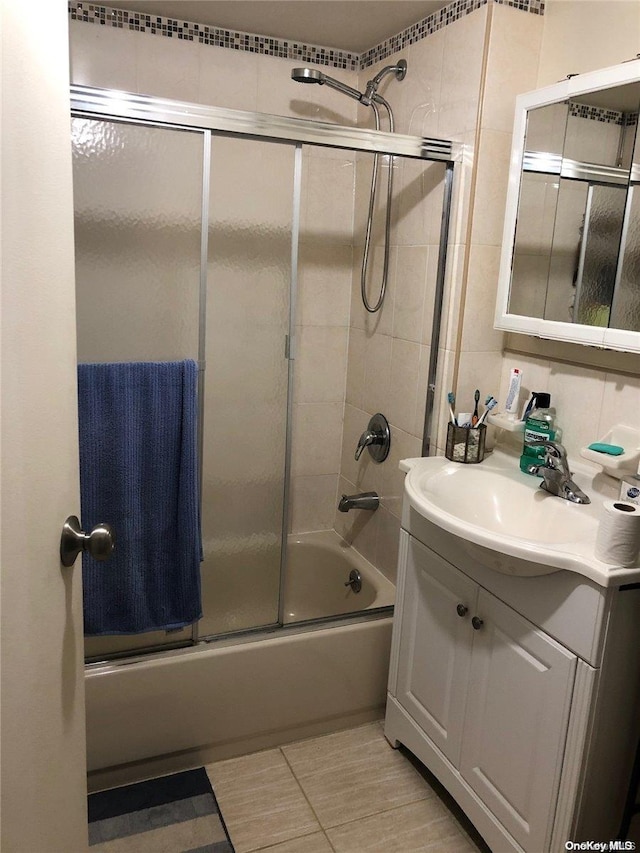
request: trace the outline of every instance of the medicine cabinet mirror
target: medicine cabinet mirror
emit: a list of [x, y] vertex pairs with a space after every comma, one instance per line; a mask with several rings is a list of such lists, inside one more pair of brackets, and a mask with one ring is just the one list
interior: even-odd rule
[[517, 101], [495, 324], [498, 329], [625, 351], [640, 352], [640, 142], [637, 123], [640, 106], [640, 59], [621, 65], [573, 77], [552, 86], [519, 96]]

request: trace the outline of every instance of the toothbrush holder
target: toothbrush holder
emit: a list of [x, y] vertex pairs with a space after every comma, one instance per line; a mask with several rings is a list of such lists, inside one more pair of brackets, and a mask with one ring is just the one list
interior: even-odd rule
[[479, 463], [483, 461], [485, 454], [486, 428], [485, 424], [475, 427], [467, 427], [457, 426], [449, 422], [448, 424], [445, 454], [446, 458], [452, 461], [463, 463]]

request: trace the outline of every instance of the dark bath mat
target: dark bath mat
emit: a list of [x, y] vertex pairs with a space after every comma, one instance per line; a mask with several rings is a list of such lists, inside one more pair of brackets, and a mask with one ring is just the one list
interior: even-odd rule
[[235, 853], [208, 777], [204, 767], [167, 776], [92, 794], [88, 798], [89, 830], [89, 844], [101, 853], [150, 853], [161, 849], [170, 853]]

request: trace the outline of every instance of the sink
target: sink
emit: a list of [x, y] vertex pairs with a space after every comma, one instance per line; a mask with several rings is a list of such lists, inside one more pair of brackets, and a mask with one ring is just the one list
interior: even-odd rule
[[427, 520], [457, 537], [471, 554], [477, 556], [497, 571], [523, 576], [542, 575], [564, 570], [581, 573], [602, 586], [617, 585], [640, 579], [640, 567], [624, 568], [603, 563], [594, 557], [594, 548], [604, 500], [617, 497], [618, 484], [580, 464], [571, 466], [575, 482], [590, 496], [592, 503], [579, 505], [550, 494], [539, 487], [541, 479], [519, 471], [519, 456], [508, 451], [497, 449], [480, 464], [461, 464], [439, 457], [404, 460], [400, 465], [406, 472], [405, 493], [410, 506]]

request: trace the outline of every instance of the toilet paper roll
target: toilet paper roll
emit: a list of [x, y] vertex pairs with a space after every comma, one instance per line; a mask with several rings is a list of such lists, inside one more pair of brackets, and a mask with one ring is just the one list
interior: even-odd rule
[[600, 523], [597, 534], [595, 546], [595, 556], [601, 561], [622, 566], [633, 566], [638, 562], [640, 551], [640, 505], [622, 501], [606, 501], [604, 505], [604, 516]]

